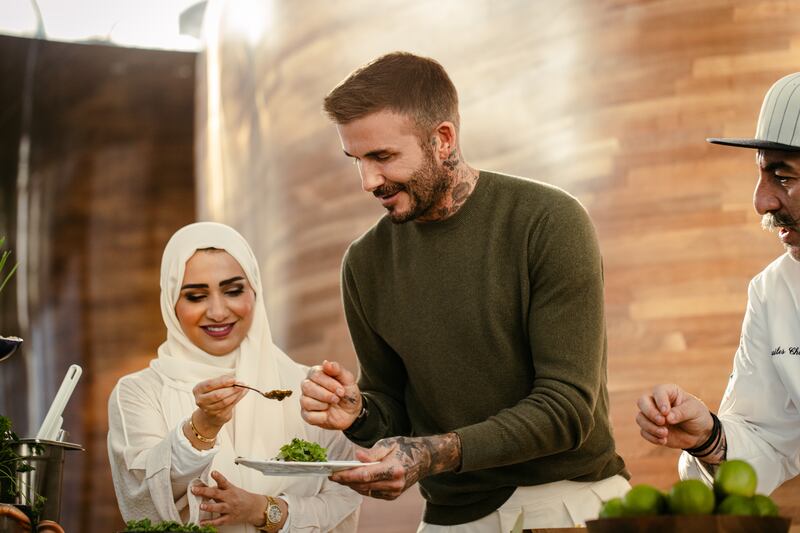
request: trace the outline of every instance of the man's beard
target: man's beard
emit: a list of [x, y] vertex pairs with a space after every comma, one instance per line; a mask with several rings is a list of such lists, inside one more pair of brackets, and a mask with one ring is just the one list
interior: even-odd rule
[[425, 158], [420, 167], [414, 171], [409, 179], [405, 184], [387, 183], [372, 192], [377, 197], [384, 197], [404, 191], [408, 194], [410, 202], [409, 210], [405, 212], [397, 212], [394, 207], [388, 208], [388, 215], [391, 221], [396, 224], [402, 224], [430, 214], [439, 204], [449, 189], [450, 177], [446, 170], [436, 166], [433, 155], [430, 151], [426, 151]]

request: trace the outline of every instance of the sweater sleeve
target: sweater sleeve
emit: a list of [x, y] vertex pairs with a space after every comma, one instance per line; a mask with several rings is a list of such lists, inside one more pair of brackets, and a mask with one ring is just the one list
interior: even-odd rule
[[579, 449], [594, 427], [596, 405], [606, 373], [606, 343], [604, 319], [602, 262], [595, 232], [587, 213], [575, 199], [564, 195], [530, 228], [528, 249], [529, 301], [527, 316], [527, 334], [535, 374], [530, 393], [513, 406], [500, 411], [486, 420], [457, 430], [462, 442], [462, 472], [512, 464]]
[[344, 432], [350, 440], [362, 446], [369, 447], [382, 438], [410, 434], [410, 424], [404, 403], [404, 394], [407, 377], [405, 368], [400, 358], [372, 328], [368, 322], [359, 297], [358, 286], [350, 265], [352, 250], [348, 250], [343, 261], [342, 276], [342, 295], [345, 314], [352, 341], [358, 357], [360, 373], [358, 383], [362, 394], [367, 397], [369, 408], [366, 418], [355, 431]]

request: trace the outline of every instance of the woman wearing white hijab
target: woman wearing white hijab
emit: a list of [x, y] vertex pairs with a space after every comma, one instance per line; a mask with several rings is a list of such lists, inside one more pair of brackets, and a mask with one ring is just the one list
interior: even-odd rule
[[118, 503], [124, 519], [174, 520], [216, 525], [221, 533], [355, 531], [360, 495], [323, 477], [271, 477], [233, 462], [237, 456], [266, 459], [274, 457], [281, 446], [296, 437], [319, 443], [328, 450], [329, 459], [352, 459], [352, 446], [342, 434], [307, 425], [300, 417], [299, 393], [279, 403], [231, 386], [242, 382], [260, 390], [297, 389], [307, 372], [273, 344], [266, 315], [257, 261], [245, 239], [229, 226], [208, 222], [188, 225], [175, 233], [165, 248], [161, 266], [161, 310], [168, 336], [148, 368], [121, 378], [109, 398], [108, 448]]

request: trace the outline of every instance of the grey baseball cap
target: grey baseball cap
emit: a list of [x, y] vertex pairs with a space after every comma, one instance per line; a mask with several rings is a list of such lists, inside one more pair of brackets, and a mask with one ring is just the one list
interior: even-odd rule
[[707, 138], [708, 142], [717, 144], [756, 149], [788, 151], [800, 151], [800, 73], [795, 73], [784, 77], [773, 84], [765, 96], [759, 116], [755, 138]]

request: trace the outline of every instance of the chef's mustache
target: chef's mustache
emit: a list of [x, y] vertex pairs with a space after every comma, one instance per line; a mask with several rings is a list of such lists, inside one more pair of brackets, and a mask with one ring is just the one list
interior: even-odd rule
[[761, 223], [763, 229], [770, 231], [774, 231], [780, 228], [785, 228], [797, 230], [800, 219], [794, 219], [786, 213], [780, 212], [773, 213], [768, 213], [763, 215]]

